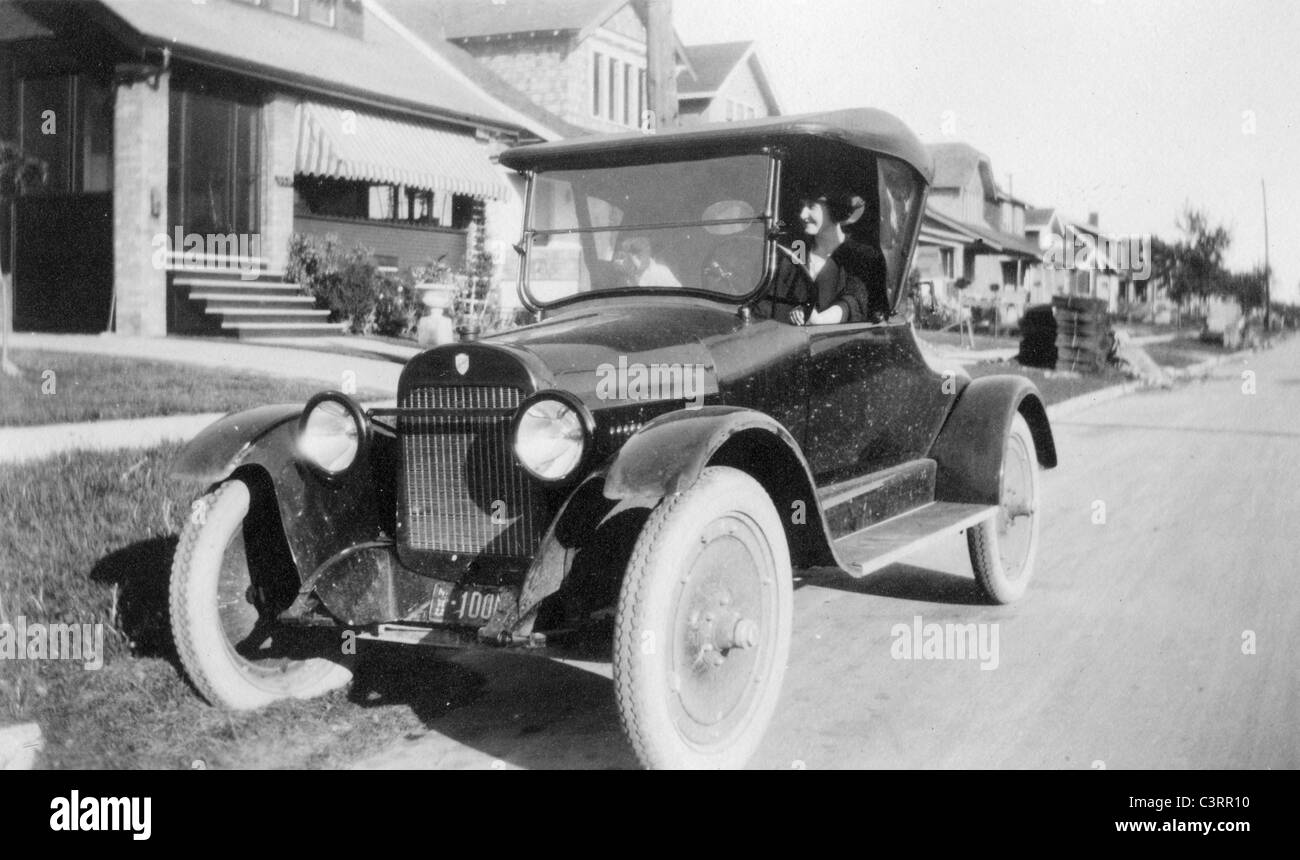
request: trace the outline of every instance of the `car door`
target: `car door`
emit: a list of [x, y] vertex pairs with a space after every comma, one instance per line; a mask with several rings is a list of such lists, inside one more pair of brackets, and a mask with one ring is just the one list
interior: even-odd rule
[[876, 471], [925, 455], [947, 412], [956, 387], [924, 362], [908, 321], [896, 316], [888, 323], [810, 326], [803, 329], [809, 333], [808, 404], [805, 451], [819, 486]]

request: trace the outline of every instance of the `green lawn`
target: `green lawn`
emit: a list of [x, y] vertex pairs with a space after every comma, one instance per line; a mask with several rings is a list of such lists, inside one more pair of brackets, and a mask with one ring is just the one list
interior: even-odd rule
[[184, 679], [176, 663], [167, 622], [167, 580], [178, 531], [191, 499], [165, 475], [180, 446], [170, 445], [143, 451], [74, 454], [33, 465], [0, 466], [0, 621], [103, 623], [106, 659], [102, 668], [90, 671], [77, 661], [0, 661], [0, 724], [34, 720], [42, 729], [46, 744], [37, 766], [60, 768], [191, 768], [197, 760], [207, 767], [336, 767], [382, 748], [407, 733], [428, 731], [424, 720], [476, 694], [482, 679], [421, 649], [363, 648], [352, 687], [312, 701], [287, 701], [254, 713], [229, 713], [206, 705]]
[[[12, 352], [13, 361], [24, 371], [21, 377], [13, 378], [0, 374], [0, 426], [32, 425], [192, 413], [225, 412], [271, 403], [302, 402], [330, 385], [310, 379], [283, 379], [250, 371], [226, 370], [126, 358], [47, 351], [20, 350]], [[393, 397], [391, 392], [359, 391], [362, 400], [380, 400]]]

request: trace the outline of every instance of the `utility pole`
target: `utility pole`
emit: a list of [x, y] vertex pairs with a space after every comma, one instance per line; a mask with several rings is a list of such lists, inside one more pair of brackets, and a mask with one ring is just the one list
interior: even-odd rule
[[678, 116], [675, 53], [675, 40], [672, 19], [672, 0], [644, 0], [647, 34], [647, 83], [649, 107], [653, 112], [655, 128], [669, 128], [677, 125]]
[[1261, 188], [1264, 220], [1265, 280], [1265, 300], [1264, 317], [1265, 339], [1269, 338], [1271, 330], [1271, 288], [1270, 284], [1271, 278], [1271, 271], [1269, 267], [1269, 247], [1266, 191], [1265, 180], [1261, 177]]

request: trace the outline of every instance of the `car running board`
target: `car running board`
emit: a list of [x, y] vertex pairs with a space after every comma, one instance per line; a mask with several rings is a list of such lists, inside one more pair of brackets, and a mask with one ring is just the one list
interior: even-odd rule
[[918, 551], [939, 537], [961, 532], [993, 517], [999, 510], [998, 506], [964, 503], [934, 502], [834, 541], [835, 552], [846, 570], [856, 576], [866, 576]]

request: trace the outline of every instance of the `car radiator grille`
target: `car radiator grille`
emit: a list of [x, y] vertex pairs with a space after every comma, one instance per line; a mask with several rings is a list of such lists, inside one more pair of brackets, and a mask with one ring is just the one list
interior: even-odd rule
[[532, 556], [544, 528], [541, 493], [535, 483], [518, 465], [511, 450], [510, 427], [522, 394], [515, 388], [480, 386], [444, 386], [413, 389], [402, 406], [413, 409], [474, 410], [443, 415], [399, 416], [405, 482], [398, 539], [417, 550], [523, 557]]

